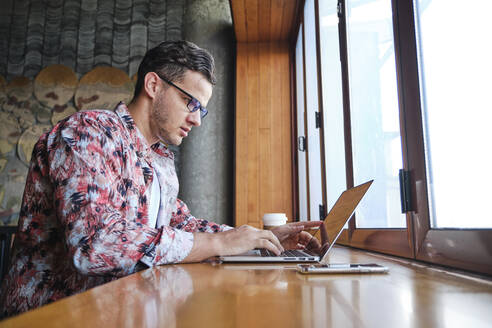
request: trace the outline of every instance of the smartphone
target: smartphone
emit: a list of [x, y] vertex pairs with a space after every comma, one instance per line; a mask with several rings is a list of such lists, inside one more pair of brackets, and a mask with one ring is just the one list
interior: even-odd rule
[[297, 271], [303, 274], [327, 274], [350, 273], [388, 273], [388, 268], [380, 265], [371, 263], [371, 264], [354, 263], [350, 264], [340, 263], [333, 263], [329, 264], [297, 264]]

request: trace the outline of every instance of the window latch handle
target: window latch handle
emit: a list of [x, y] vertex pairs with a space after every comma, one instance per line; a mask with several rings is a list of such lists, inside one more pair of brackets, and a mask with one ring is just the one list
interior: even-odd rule
[[306, 140], [304, 136], [299, 136], [298, 139], [298, 150], [304, 152], [305, 152], [306, 148]]

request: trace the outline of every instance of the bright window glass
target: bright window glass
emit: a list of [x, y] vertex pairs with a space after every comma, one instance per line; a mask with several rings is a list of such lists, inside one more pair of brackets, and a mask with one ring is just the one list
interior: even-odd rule
[[323, 120], [326, 170], [327, 198], [326, 202], [329, 210], [330, 210], [340, 195], [346, 188], [345, 145], [344, 140], [343, 94], [342, 87], [338, 26], [337, 4], [337, 0], [319, 1], [320, 48], [321, 54], [321, 66], [323, 109]]
[[319, 111], [318, 88], [317, 60], [316, 49], [316, 40], [315, 21], [314, 0], [307, 0], [305, 3], [304, 16], [304, 26], [305, 68], [306, 90], [305, 89], [306, 99], [307, 145], [308, 159], [309, 196], [310, 216], [310, 220], [320, 220], [319, 207], [323, 203], [322, 199], [321, 168], [320, 143], [320, 130], [316, 126], [316, 118], [315, 113]]
[[374, 178], [374, 183], [356, 211], [356, 227], [361, 228], [402, 228], [406, 226], [406, 217], [401, 212], [398, 172], [402, 167], [402, 157], [396, 77], [391, 0], [369, 0], [363, 1], [347, 0], [347, 30], [349, 61], [349, 78], [350, 88], [352, 147], [354, 178], [355, 186]]
[[[296, 82], [297, 114], [297, 134], [300, 138], [305, 136], [304, 121], [305, 110], [304, 101], [304, 87], [303, 51], [302, 24], [300, 30], [296, 44]], [[306, 171], [306, 153], [297, 149], [298, 162], [299, 204], [299, 219], [305, 222], [308, 218], [307, 180]]]
[[490, 41], [492, 0], [477, 0], [465, 2], [454, 0], [420, 0], [414, 2], [419, 50], [419, 60], [426, 155], [431, 224], [435, 228], [492, 228], [492, 215], [486, 209], [491, 197], [492, 173], [491, 167], [492, 155], [490, 143], [492, 139], [492, 103], [491, 99], [492, 53], [492, 42]]

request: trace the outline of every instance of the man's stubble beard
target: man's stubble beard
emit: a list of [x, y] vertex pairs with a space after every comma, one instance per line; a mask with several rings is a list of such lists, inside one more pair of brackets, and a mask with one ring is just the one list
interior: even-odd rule
[[157, 134], [157, 138], [162, 142], [167, 144], [178, 145], [182, 142], [177, 143], [172, 140], [169, 135], [168, 131], [164, 130], [163, 126], [167, 125], [169, 118], [169, 114], [164, 104], [164, 95], [159, 95], [156, 100], [153, 107], [152, 111], [151, 118], [156, 129]]

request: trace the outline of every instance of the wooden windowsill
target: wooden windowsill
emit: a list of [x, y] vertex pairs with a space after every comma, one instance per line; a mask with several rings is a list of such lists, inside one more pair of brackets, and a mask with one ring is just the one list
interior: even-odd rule
[[335, 245], [330, 254], [330, 263], [377, 263], [389, 267], [389, 274], [302, 275], [295, 271], [295, 265], [271, 264], [214, 264], [207, 263], [161, 266], [145, 270], [7, 320], [0, 323], [0, 327], [43, 326], [58, 327], [130, 327], [162, 326], [207, 327], [211, 326], [238, 327], [398, 327], [487, 327], [492, 321], [490, 306], [492, 302], [492, 283], [489, 278], [464, 274], [427, 265], [414, 261]]

